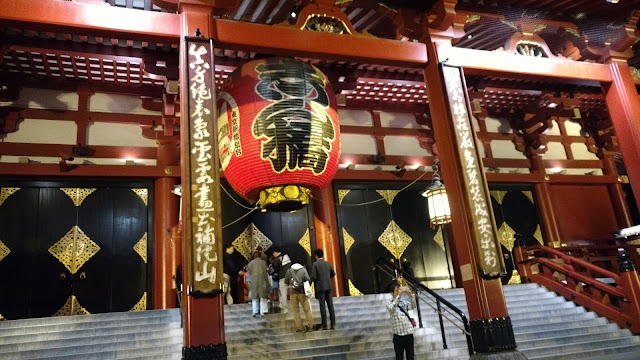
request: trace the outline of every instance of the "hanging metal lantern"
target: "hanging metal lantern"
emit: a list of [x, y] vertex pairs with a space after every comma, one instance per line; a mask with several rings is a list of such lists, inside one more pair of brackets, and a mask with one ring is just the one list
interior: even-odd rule
[[438, 171], [438, 160], [432, 166], [434, 173], [432, 180], [432, 183], [426, 191], [422, 193], [422, 196], [426, 197], [428, 206], [429, 220], [431, 228], [451, 222], [451, 212], [445, 187], [440, 178]]
[[327, 77], [317, 68], [304, 62], [286, 58], [267, 58], [246, 63], [231, 74], [217, 99], [219, 152], [221, 164], [225, 177], [236, 191], [248, 199], [257, 203], [264, 210], [291, 210], [299, 208], [309, 202], [312, 190], [319, 189], [329, 184], [337, 170], [340, 149], [339, 128], [335, 97]]

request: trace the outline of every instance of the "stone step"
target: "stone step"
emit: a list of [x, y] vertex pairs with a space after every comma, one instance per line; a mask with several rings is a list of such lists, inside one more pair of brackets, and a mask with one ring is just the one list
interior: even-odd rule
[[179, 319], [180, 314], [179, 309], [171, 309], [167, 310], [153, 310], [130, 312], [119, 312], [87, 315], [65, 316], [59, 316], [43, 318], [36, 318], [0, 321], [0, 332], [7, 328], [41, 326], [72, 324], [99, 321], [119, 321], [129, 319], [160, 318]]
[[537, 353], [537, 349], [555, 347], [559, 346], [565, 348], [567, 344], [580, 343], [594, 343], [607, 342], [609, 340], [616, 340], [626, 339], [633, 343], [640, 344], [640, 338], [637, 338], [629, 336], [621, 330], [616, 331], [602, 332], [598, 333], [561, 336], [551, 338], [551, 337], [529, 340], [520, 340], [516, 338], [518, 349], [522, 351], [527, 350], [535, 350]]
[[[530, 360], [541, 359], [566, 360], [598, 358], [613, 360], [621, 360], [623, 353], [626, 358], [636, 360], [640, 358], [640, 345], [631, 344], [627, 345], [625, 344], [617, 346], [611, 341], [607, 341], [602, 343], [600, 348], [593, 348], [591, 343], [571, 344], [564, 348], [560, 347], [535, 349], [522, 351]], [[635, 355], [636, 357], [627, 358], [631, 355]]]

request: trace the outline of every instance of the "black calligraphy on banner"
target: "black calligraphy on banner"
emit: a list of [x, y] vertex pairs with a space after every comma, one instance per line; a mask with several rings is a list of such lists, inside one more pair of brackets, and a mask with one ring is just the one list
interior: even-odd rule
[[325, 77], [318, 69], [300, 61], [288, 59], [275, 59], [257, 65], [255, 69], [259, 75], [259, 80], [255, 90], [260, 97], [273, 103], [264, 108], [255, 118], [252, 128], [252, 134], [257, 139], [261, 139], [261, 159], [270, 161], [274, 172], [280, 173], [287, 169], [291, 171], [302, 169], [309, 169], [317, 176], [325, 171], [332, 145], [336, 138], [336, 133], [330, 114], [326, 111], [329, 107], [329, 98], [325, 86]]
[[504, 272], [504, 265], [497, 237], [496, 227], [491, 206], [489, 202], [488, 190], [484, 176], [481, 171], [481, 158], [478, 153], [469, 114], [466, 95], [462, 80], [462, 72], [460, 68], [443, 65], [443, 71], [444, 79], [449, 99], [451, 115], [453, 119], [455, 132], [455, 142], [458, 149], [465, 191], [465, 202], [468, 206], [469, 214], [473, 220], [475, 225], [473, 240], [478, 250], [479, 256], [478, 262], [485, 277], [497, 277]]

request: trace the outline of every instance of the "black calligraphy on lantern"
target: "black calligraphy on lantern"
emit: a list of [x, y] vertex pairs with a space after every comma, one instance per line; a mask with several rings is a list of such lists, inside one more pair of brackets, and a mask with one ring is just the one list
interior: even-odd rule
[[475, 230], [478, 237], [482, 266], [494, 269], [499, 266], [499, 260], [490, 210], [488, 206], [480, 171], [479, 157], [476, 151], [473, 132], [469, 121], [468, 112], [458, 69], [445, 66], [443, 69], [445, 76], [451, 107], [452, 116], [455, 124], [457, 145], [461, 159], [467, 192], [471, 203], [471, 214], [475, 221]]
[[189, 59], [189, 106], [191, 146], [190, 150], [191, 176], [191, 195], [193, 211], [192, 216], [192, 224], [194, 243], [194, 282], [203, 282], [215, 283], [217, 278], [217, 265], [216, 241], [214, 215], [215, 206], [213, 191], [214, 176], [213, 167], [217, 165], [214, 161], [212, 153], [213, 142], [212, 133], [212, 98], [211, 89], [206, 80], [210, 76], [211, 66], [205, 58], [210, 54], [206, 46], [190, 44], [188, 51]]
[[336, 133], [331, 117], [327, 110], [329, 106], [329, 97], [325, 88], [325, 77], [319, 70], [307, 64], [287, 59], [279, 59], [278, 61], [258, 64], [255, 69], [259, 75], [259, 80], [255, 90], [260, 97], [271, 102], [256, 116], [252, 128], [252, 134], [257, 139], [261, 139], [261, 159], [270, 161], [273, 169], [277, 174], [287, 170], [293, 171], [303, 169], [311, 170], [314, 175], [320, 175], [325, 171]]

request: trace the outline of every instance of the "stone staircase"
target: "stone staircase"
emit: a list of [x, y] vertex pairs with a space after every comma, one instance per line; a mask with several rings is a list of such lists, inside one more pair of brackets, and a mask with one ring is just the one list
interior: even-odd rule
[[[181, 359], [182, 334], [178, 309], [165, 311], [151, 311], [8, 321], [0, 321], [0, 360], [29, 359]], [[337, 319], [336, 330], [293, 333], [292, 314], [274, 314], [252, 318], [249, 304], [225, 306], [226, 340], [230, 359], [392, 359], [393, 355], [389, 321], [385, 306], [390, 294], [334, 298]], [[628, 331], [534, 284], [504, 286], [504, 290], [519, 350], [530, 359], [563, 359], [640, 360], [640, 337], [631, 335]], [[469, 359], [463, 332], [452, 324], [444, 322], [449, 350], [443, 350], [437, 314], [421, 302], [424, 328], [416, 330], [415, 346], [417, 359]], [[464, 295], [461, 289], [437, 291], [460, 309], [466, 311]], [[320, 323], [317, 301], [312, 299], [312, 306], [315, 322]]]

